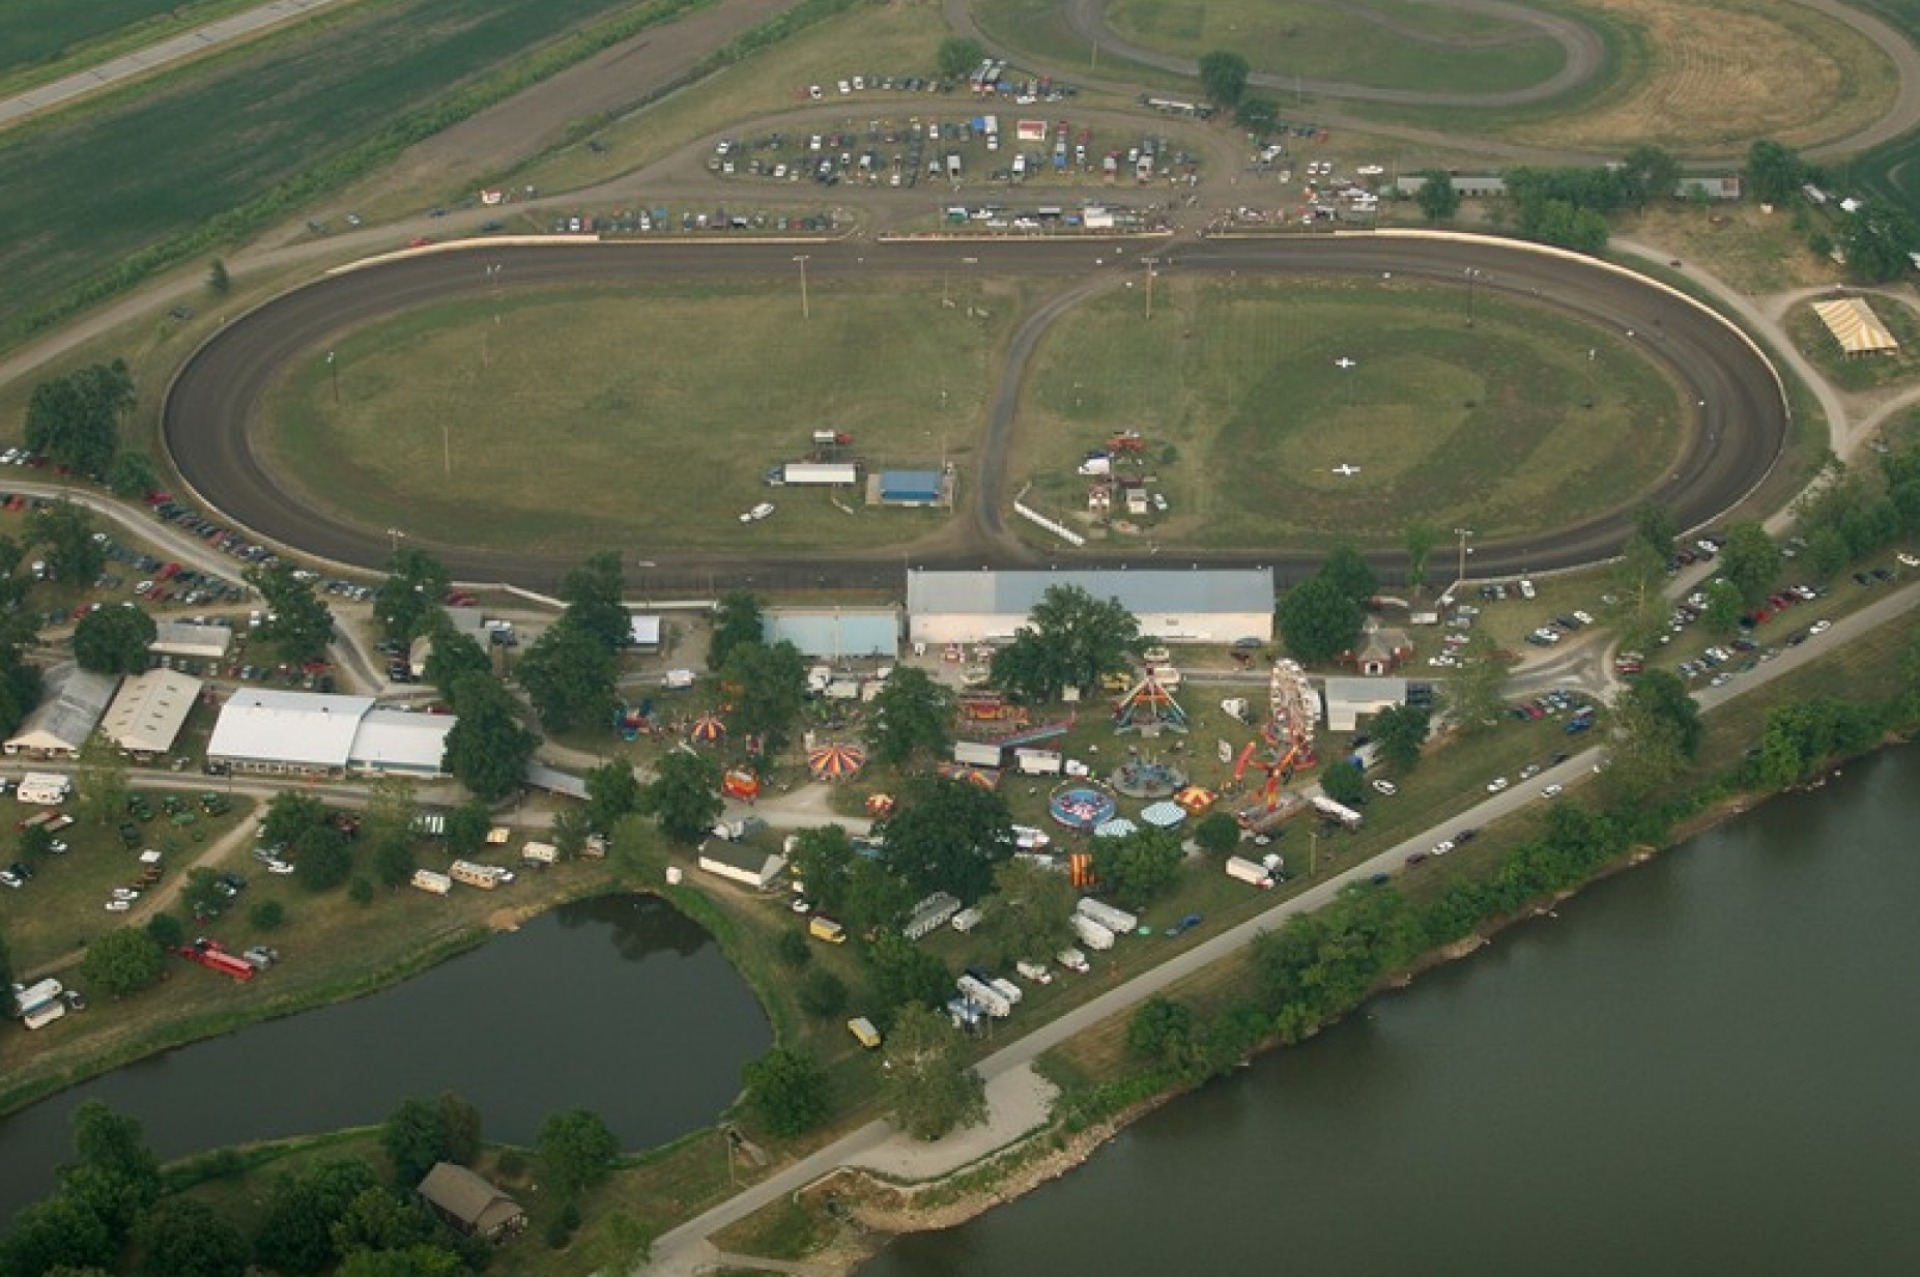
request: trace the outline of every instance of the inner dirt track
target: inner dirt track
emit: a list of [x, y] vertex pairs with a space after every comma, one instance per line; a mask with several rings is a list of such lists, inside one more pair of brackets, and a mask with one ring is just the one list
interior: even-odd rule
[[[963, 474], [957, 527], [916, 548], [819, 554], [686, 555], [667, 545], [619, 545], [632, 594], [652, 597], [729, 588], [898, 588], [903, 566], [931, 567], [1271, 565], [1282, 584], [1312, 573], [1323, 555], [1273, 546], [1226, 553], [1037, 552], [1008, 530], [1005, 464], [1022, 377], [1045, 328], [1080, 297], [1140, 275], [1142, 254], [1155, 254], [1160, 270], [1211, 276], [1340, 273], [1460, 284], [1469, 268], [1485, 273], [1478, 287], [1534, 297], [1642, 342], [1645, 354], [1685, 386], [1699, 417], [1677, 464], [1662, 484], [1641, 495], [1665, 503], [1683, 529], [1720, 518], [1764, 478], [1783, 448], [1789, 418], [1774, 371], [1743, 335], [1703, 308], [1642, 278], [1583, 260], [1497, 240], [1367, 235], [1123, 243], [1095, 240], [589, 244], [474, 243], [373, 262], [296, 289], [227, 324], [192, 356], [169, 389], [162, 413], [162, 439], [185, 485], [199, 501], [264, 540], [335, 563], [379, 570], [393, 548], [388, 530], [334, 517], [307, 506], [255, 450], [256, 417], [265, 392], [287, 363], [318, 358], [345, 331], [429, 302], [513, 289], [715, 278], [761, 279], [784, 294], [795, 290], [794, 253], [804, 247], [815, 279], [886, 276], [930, 280], [946, 269], [1058, 279], [1061, 296], [1025, 321], [1011, 341], [981, 447], [978, 474]], [[1515, 539], [1475, 543], [1471, 575], [1479, 578], [1572, 567], [1611, 557], [1628, 533], [1632, 503], [1611, 515]], [[456, 578], [548, 589], [581, 557], [476, 550], [413, 536], [408, 543], [440, 557]], [[1390, 580], [1401, 566], [1400, 554], [1369, 555]]]

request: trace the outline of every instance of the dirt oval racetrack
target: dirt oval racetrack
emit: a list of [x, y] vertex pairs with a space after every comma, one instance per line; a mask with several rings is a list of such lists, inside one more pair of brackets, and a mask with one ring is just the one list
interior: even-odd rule
[[[1789, 419], [1776, 371], [1742, 332], [1671, 289], [1590, 260], [1493, 239], [1381, 234], [1274, 239], [1226, 238], [1129, 246], [1090, 240], [808, 243], [809, 271], [818, 276], [898, 277], [907, 288], [972, 259], [968, 270], [1058, 281], [1060, 302], [1043, 306], [1017, 330], [1003, 364], [967, 505], [929, 551], [735, 556], [677, 554], [671, 546], [622, 546], [629, 586], [637, 595], [726, 588], [897, 588], [904, 562], [923, 567], [1037, 566], [1050, 560], [1017, 540], [1006, 527], [1005, 459], [1026, 364], [1047, 326], [1081, 295], [1120, 283], [1145, 250], [1182, 274], [1344, 273], [1457, 283], [1468, 268], [1482, 272], [1496, 290], [1531, 295], [1590, 322], [1632, 336], [1696, 403], [1699, 418], [1666, 480], [1640, 496], [1667, 505], [1683, 529], [1721, 518], [1764, 479], [1783, 449]], [[322, 514], [302, 502], [255, 448], [258, 410], [266, 391], [287, 364], [325, 350], [346, 331], [424, 303], [512, 288], [718, 278], [790, 282], [795, 243], [509, 244], [485, 242], [379, 260], [290, 291], [224, 326], [191, 357], [168, 390], [162, 413], [162, 439], [185, 486], [203, 504], [264, 541], [338, 564], [377, 570], [392, 550], [388, 531]], [[1475, 547], [1475, 577], [1572, 567], [1610, 557], [1623, 542], [1634, 502], [1609, 516]], [[550, 588], [575, 560], [411, 541], [436, 556], [460, 579]], [[1271, 565], [1282, 584], [1313, 571], [1320, 554], [1267, 547], [1228, 553], [1160, 555], [1153, 564]], [[1077, 566], [1121, 565], [1128, 557], [1063, 551], [1059, 561]], [[1400, 555], [1368, 556], [1392, 580]]]

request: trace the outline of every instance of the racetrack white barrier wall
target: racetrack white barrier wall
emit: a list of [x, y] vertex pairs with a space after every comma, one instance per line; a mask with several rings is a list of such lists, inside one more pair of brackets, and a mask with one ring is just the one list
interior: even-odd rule
[[1055, 520], [1032, 509], [1016, 498], [1013, 504], [1015, 512], [1077, 548], [1085, 546], [1086, 538]]

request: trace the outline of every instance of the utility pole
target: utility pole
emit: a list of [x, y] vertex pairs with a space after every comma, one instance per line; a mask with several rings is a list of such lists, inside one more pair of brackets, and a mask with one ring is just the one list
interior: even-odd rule
[[1484, 277], [1484, 273], [1476, 268], [1466, 268], [1464, 273], [1467, 284], [1467, 307], [1466, 324], [1469, 328], [1475, 325], [1475, 286]]
[[793, 259], [800, 266], [800, 287], [803, 306], [803, 319], [810, 319], [810, 309], [808, 295], [806, 265], [809, 255], [796, 255]]
[[1453, 530], [1458, 538], [1459, 547], [1455, 588], [1459, 589], [1465, 582], [1465, 566], [1468, 553], [1468, 540], [1473, 534], [1472, 530], [1464, 527], [1458, 527]]
[[1146, 287], [1145, 318], [1150, 321], [1152, 317], [1153, 309], [1154, 284], [1157, 274], [1156, 267], [1159, 261], [1155, 256], [1141, 259], [1146, 270]]
[[330, 350], [327, 355], [326, 360], [330, 373], [333, 403], [337, 407], [340, 402], [337, 361], [336, 360], [336, 351]]

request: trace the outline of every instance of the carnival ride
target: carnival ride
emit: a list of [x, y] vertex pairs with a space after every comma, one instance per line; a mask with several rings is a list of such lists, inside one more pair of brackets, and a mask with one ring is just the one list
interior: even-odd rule
[[1081, 778], [1055, 788], [1048, 801], [1049, 815], [1060, 825], [1075, 832], [1090, 833], [1116, 816], [1118, 807], [1115, 797], [1102, 786]]
[[1145, 736], [1156, 736], [1164, 730], [1185, 734], [1188, 729], [1187, 715], [1155, 670], [1150, 667], [1127, 693], [1116, 700], [1113, 711], [1114, 729], [1117, 734], [1137, 732]]

